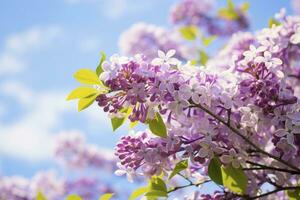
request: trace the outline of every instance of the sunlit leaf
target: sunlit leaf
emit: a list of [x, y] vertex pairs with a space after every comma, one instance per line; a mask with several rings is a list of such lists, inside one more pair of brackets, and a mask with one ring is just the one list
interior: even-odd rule
[[273, 18], [270, 18], [269, 21], [269, 25], [268, 23], [270, 29], [272, 27], [275, 26], [273, 25], [277, 26], [281, 25], [281, 23]]
[[211, 159], [208, 167], [208, 174], [211, 180], [220, 185], [223, 185], [222, 175], [221, 166], [222, 165], [220, 161], [217, 157], [215, 157]]
[[248, 180], [248, 179], [244, 172], [241, 168], [238, 168], [238, 169], [231, 166], [222, 166], [221, 169], [222, 173], [222, 177], [223, 185], [233, 192], [240, 195], [245, 194], [247, 188]]
[[288, 200], [299, 200], [300, 198], [300, 189], [295, 189], [297, 190], [287, 190], [286, 193], [287, 197], [288, 195]]
[[71, 100], [75, 99], [84, 98], [95, 94], [99, 92], [97, 89], [90, 87], [79, 87], [74, 90], [68, 95], [67, 100]]
[[135, 122], [130, 122], [130, 126], [129, 124], [130, 129], [133, 129], [138, 123], [138, 121], [133, 121]]
[[43, 194], [42, 192], [38, 192], [36, 198], [36, 200], [47, 200], [47, 199]]
[[99, 200], [110, 200], [114, 194], [112, 193], [109, 193], [102, 195]]
[[209, 58], [208, 54], [204, 51], [202, 50], [200, 50], [199, 54], [200, 52], [200, 64], [202, 65], [206, 65], [207, 62]]
[[65, 199], [68, 200], [82, 200], [82, 198], [77, 195], [73, 194], [71, 195], [70, 195]]
[[111, 119], [111, 123], [112, 125], [113, 131], [117, 130], [118, 128], [122, 126], [127, 119], [130, 114], [131, 114], [132, 110], [131, 108], [126, 108], [120, 111], [125, 114], [127, 114], [122, 118], [118, 118], [116, 117]]
[[78, 81], [83, 84], [96, 84], [101, 85], [101, 81], [99, 79], [98, 75], [93, 71], [89, 69], [82, 69], [78, 70], [74, 75], [74, 78]]
[[250, 7], [250, 3], [248, 2], [244, 2], [241, 7], [241, 9], [243, 12], [247, 12], [248, 11]]
[[152, 190], [148, 192], [144, 195], [147, 197], [167, 197], [168, 195], [168, 193], [163, 191], [156, 190]]
[[98, 95], [99, 94], [95, 94], [84, 98], [81, 98], [78, 103], [78, 111], [81, 111], [85, 109], [91, 105], [95, 100]]
[[163, 120], [160, 114], [156, 112], [155, 117], [156, 118], [148, 120], [149, 127], [151, 131], [154, 135], [156, 135], [160, 137], [166, 138], [167, 136], [167, 130]]
[[174, 169], [171, 174], [170, 173], [169, 179], [171, 179], [177, 174], [183, 170], [185, 170], [188, 166], [188, 160], [182, 160], [184, 161], [179, 161], [181, 162], [177, 163]]
[[133, 191], [129, 198], [129, 200], [134, 200], [138, 198], [140, 196], [146, 193], [149, 189], [148, 187], [141, 187]]
[[185, 27], [181, 27], [179, 30], [183, 38], [187, 40], [195, 40], [197, 38], [198, 32], [198, 28], [195, 26], [183, 26]]
[[202, 38], [202, 42], [204, 46], [208, 46], [218, 37], [214, 35], [213, 36], [207, 37]]
[[100, 52], [101, 56], [101, 59], [96, 69], [96, 74], [99, 76], [103, 71], [102, 65], [103, 63], [106, 59], [106, 54], [104, 52]]

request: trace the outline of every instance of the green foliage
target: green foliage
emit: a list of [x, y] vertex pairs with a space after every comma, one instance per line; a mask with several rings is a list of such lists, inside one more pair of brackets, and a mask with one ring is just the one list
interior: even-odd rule
[[188, 160], [183, 160], [178, 163], [176, 165], [174, 169], [170, 175], [169, 177], [169, 181], [171, 179], [177, 174], [183, 170], [185, 170], [188, 166]]
[[91, 87], [79, 87], [77, 88], [71, 92], [67, 98], [67, 100], [71, 100], [76, 99], [85, 98], [92, 95], [99, 93], [100, 92], [96, 89]]
[[157, 177], [152, 177], [150, 181], [150, 182], [147, 193], [144, 195], [147, 197], [157, 198], [158, 197], [167, 197], [168, 195], [167, 188], [165, 182], [161, 178]]
[[199, 54], [200, 52], [200, 64], [202, 65], [206, 65], [207, 62], [209, 58], [208, 54], [203, 50], [200, 50]]
[[225, 165], [221, 166], [222, 177], [223, 185], [233, 192], [240, 195], [245, 194], [247, 188], [248, 180], [248, 179], [244, 172], [241, 168], [236, 169], [230, 165], [228, 166], [223, 166]]
[[223, 185], [222, 174], [221, 167], [222, 163], [220, 162], [219, 158], [215, 157], [213, 157], [210, 161], [208, 168], [208, 174], [211, 180], [220, 185]]
[[99, 200], [110, 200], [114, 194], [112, 193], [107, 193], [103, 195], [102, 195]]
[[297, 190], [287, 190], [286, 193], [287, 197], [288, 195], [288, 200], [299, 200], [300, 198], [300, 189], [295, 189]]
[[205, 47], [209, 46], [216, 38], [217, 40], [217, 36], [215, 35], [208, 37], [204, 37], [202, 38], [202, 42]]
[[101, 56], [101, 59], [96, 69], [96, 74], [99, 76], [103, 71], [102, 65], [103, 63], [106, 59], [106, 54], [104, 52], [100, 52]]
[[269, 28], [273, 27], [274, 25], [277, 26], [281, 25], [281, 23], [273, 18], [270, 18], [269, 21], [269, 25], [268, 23]]
[[198, 34], [198, 28], [196, 26], [192, 26], [193, 25], [189, 26], [185, 26], [180, 28], [179, 30], [181, 34], [184, 39], [192, 41], [196, 39]]
[[87, 97], [85, 97], [80, 99], [78, 103], [78, 111], [81, 111], [85, 109], [91, 105], [95, 100], [98, 95], [98, 93], [95, 94]]
[[221, 8], [218, 13], [220, 17], [221, 17], [228, 20], [237, 20], [239, 17], [239, 15], [235, 9], [235, 8], [234, 4], [232, 0], [227, 0], [227, 7], [225, 8]]
[[160, 137], [166, 138], [167, 136], [167, 130], [164, 122], [160, 114], [158, 113], [156, 113], [154, 119], [152, 119], [148, 120], [149, 127], [151, 131], [154, 135], [156, 135]]
[[125, 108], [120, 111], [125, 114], [126, 113], [125, 117], [121, 118], [112, 118], [111, 121], [112, 127], [114, 132], [116, 130], [123, 125], [126, 120], [132, 111], [132, 109]]
[[36, 200], [47, 200], [47, 199], [43, 194], [42, 192], [38, 192], [36, 198]]
[[140, 196], [146, 193], [149, 189], [148, 187], [141, 187], [133, 191], [130, 197], [129, 196], [129, 200], [134, 200], [138, 198]]
[[241, 9], [243, 12], [247, 12], [248, 11], [250, 7], [250, 3], [248, 2], [244, 2], [241, 7]]
[[69, 195], [66, 199], [67, 200], [82, 200], [82, 198], [77, 195], [73, 194]]
[[74, 75], [74, 78], [79, 82], [83, 84], [91, 84], [102, 85], [102, 84], [97, 74], [93, 71], [89, 69], [82, 69], [78, 70]]

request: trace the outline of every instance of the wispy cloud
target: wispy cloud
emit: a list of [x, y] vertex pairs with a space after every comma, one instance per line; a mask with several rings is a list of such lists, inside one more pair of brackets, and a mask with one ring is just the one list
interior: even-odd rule
[[96, 51], [100, 51], [101, 45], [101, 43], [99, 39], [95, 38], [87, 38], [82, 40], [81, 40], [79, 44], [80, 48], [81, 51], [85, 53], [95, 52]]
[[13, 34], [7, 37], [4, 44], [3, 50], [0, 54], [0, 75], [9, 74], [13, 74], [22, 71], [26, 66], [26, 60], [24, 58], [27, 54], [33, 50], [39, 49], [51, 43], [55, 39], [61, 35], [62, 30], [59, 26], [52, 26], [40, 27], [33, 27], [28, 29], [22, 32]]
[[21, 115], [19, 119], [10, 123], [0, 123], [0, 154], [2, 154], [17, 158], [33, 161], [47, 159], [51, 156], [52, 150], [54, 131], [62, 120], [62, 114], [67, 111], [72, 109], [68, 103], [64, 101], [65, 96], [65, 92], [53, 92], [49, 91], [42, 93], [36, 93], [25, 87], [20, 83], [14, 81], [10, 81], [3, 84], [1, 88], [1, 93], [7, 93], [11, 89], [16, 89], [16, 87], [21, 86], [24, 90], [21, 95], [13, 95], [11, 91], [8, 94], [17, 100], [17, 102], [22, 102], [27, 111]]

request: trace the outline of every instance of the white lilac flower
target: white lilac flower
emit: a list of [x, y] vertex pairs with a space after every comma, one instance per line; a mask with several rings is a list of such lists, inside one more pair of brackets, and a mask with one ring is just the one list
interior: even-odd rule
[[235, 168], [239, 168], [241, 165], [241, 159], [240, 161], [239, 156], [234, 149], [230, 149], [229, 151], [229, 155], [222, 155], [220, 158], [223, 163], [228, 164], [233, 164], [231, 165]]
[[300, 25], [296, 30], [294, 34], [290, 37], [290, 42], [293, 44], [299, 44], [300, 42]]
[[158, 50], [158, 58], [153, 59], [151, 63], [154, 65], [161, 66], [169, 68], [170, 66], [174, 66], [179, 65], [180, 61], [177, 59], [172, 57], [176, 54], [176, 52], [173, 48], [166, 53], [160, 50]]
[[259, 46], [257, 49], [254, 45], [250, 45], [249, 50], [244, 52], [243, 54], [245, 58], [244, 59], [245, 62], [249, 62], [254, 60], [258, 55], [266, 50], [266, 47], [264, 46]]

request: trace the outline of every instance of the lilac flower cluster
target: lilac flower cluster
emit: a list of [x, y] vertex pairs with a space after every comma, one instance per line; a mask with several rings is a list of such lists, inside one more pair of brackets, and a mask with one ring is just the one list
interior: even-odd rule
[[[137, 54], [134, 58], [121, 57], [117, 55], [112, 56], [109, 62], [103, 64], [103, 73], [99, 76], [111, 92], [97, 96], [98, 105], [113, 118], [124, 118], [127, 114], [132, 122], [138, 121], [143, 123], [147, 123], [155, 118], [157, 112], [162, 116], [166, 125], [168, 134], [166, 138], [155, 136], [146, 131], [132, 135], [122, 137], [115, 150], [115, 154], [119, 159], [117, 175], [126, 174], [130, 179], [137, 175], [143, 175], [148, 177], [162, 173], [169, 174], [178, 161], [189, 160], [189, 176], [207, 177], [207, 165], [213, 157], [218, 157], [224, 166], [230, 165], [237, 169], [247, 168], [248, 185], [246, 195], [252, 197], [262, 193], [261, 186], [266, 183], [276, 186], [287, 187], [292, 185], [300, 180], [299, 173], [300, 169], [295, 166], [300, 166], [300, 105], [299, 94], [296, 90], [299, 85], [300, 17], [295, 17], [282, 15], [279, 19], [280, 25], [264, 29], [255, 35], [248, 33], [239, 33], [233, 36], [230, 43], [221, 53], [217, 55], [215, 59], [226, 58], [217, 62], [210, 62], [208, 67], [201, 67], [195, 66], [190, 63], [183, 64], [174, 58], [175, 50], [171, 50], [167, 52], [159, 51], [158, 56], [150, 62], [144, 55]], [[214, 197], [208, 195], [202, 197], [206, 199], [232, 199], [241, 197], [232, 193], [222, 192]], [[259, 170], [255, 169], [257, 163], [268, 168]], [[292, 171], [287, 174], [286, 169]]]
[[292, 0], [292, 6], [295, 12], [295, 13], [299, 14], [300, 12], [300, 1], [298, 0]]
[[206, 29], [207, 32], [212, 35], [229, 36], [235, 32], [247, 29], [249, 25], [248, 20], [244, 12], [240, 6], [236, 8], [230, 13], [236, 15], [232, 19], [224, 16], [213, 16], [212, 14], [213, 6], [214, 2], [210, 0], [182, 0], [177, 4], [172, 7], [170, 16], [172, 24], [179, 25], [195, 25], [201, 27], [202, 29]]
[[170, 49], [175, 49], [177, 53], [176, 52], [176, 57], [180, 59], [184, 59], [185, 60], [191, 58], [190, 54], [193, 50], [193, 47], [186, 45], [181, 37], [177, 31], [168, 30], [163, 27], [156, 26], [151, 24], [141, 23], [137, 23], [121, 34], [119, 41], [119, 46], [122, 54], [130, 56], [137, 54], [142, 52], [149, 60], [155, 58], [157, 50], [161, 50], [166, 51]]
[[83, 135], [77, 132], [73, 132], [71, 133], [63, 133], [58, 136], [55, 145], [54, 151], [55, 157], [63, 166], [74, 169], [81, 169], [89, 167], [90, 168], [107, 169], [105, 170], [112, 171], [115, 167], [115, 162], [113, 158], [113, 154], [107, 150], [100, 149], [94, 145], [86, 144], [85, 139]]

